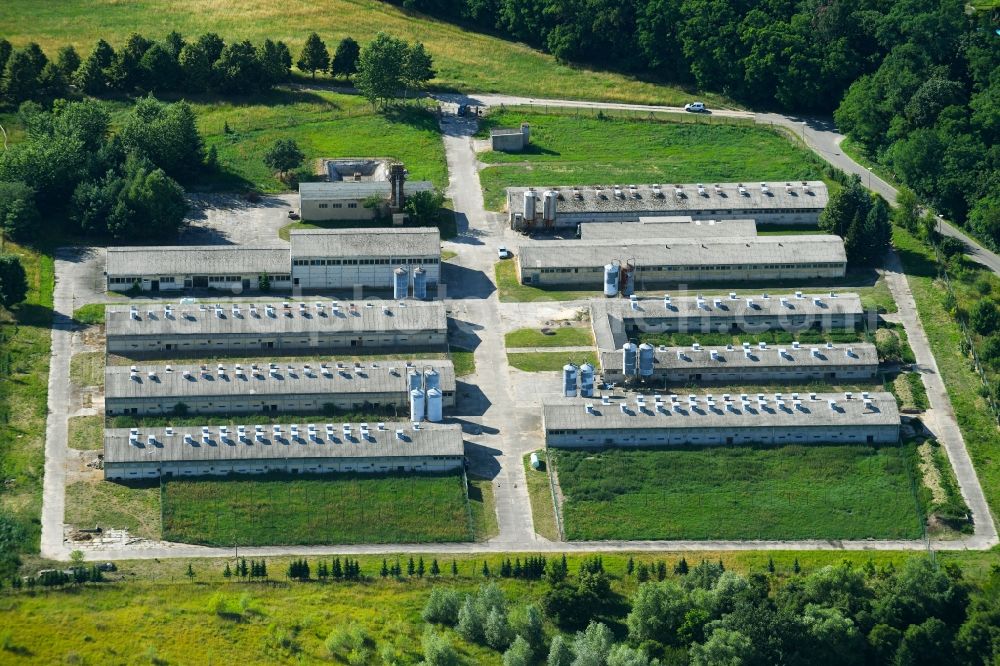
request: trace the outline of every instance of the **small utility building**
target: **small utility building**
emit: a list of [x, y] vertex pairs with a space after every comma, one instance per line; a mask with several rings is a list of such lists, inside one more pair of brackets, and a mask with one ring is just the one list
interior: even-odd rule
[[[401, 208], [402, 204], [394, 207], [392, 199], [392, 183], [387, 180], [375, 180], [363, 181], [345, 180], [336, 182], [314, 182], [300, 183], [299, 187], [301, 219], [308, 221], [339, 220], [372, 220], [379, 214], [386, 214], [389, 210]], [[420, 191], [430, 191], [434, 189], [433, 183], [426, 181], [414, 181], [402, 183], [404, 199]]]
[[104, 473], [107, 480], [119, 480], [181, 476], [200, 476], [278, 472], [299, 473], [360, 472], [364, 473], [411, 472], [441, 472], [462, 469], [464, 457], [464, 445], [460, 425], [381, 423], [271, 424], [191, 428], [107, 429], [104, 440]]
[[336, 301], [258, 303], [194, 304], [149, 304], [142, 306], [108, 305], [105, 312], [107, 351], [118, 355], [148, 358], [189, 354], [265, 354], [280, 350], [293, 352], [318, 351], [386, 352], [400, 350], [438, 351], [447, 349], [447, 310], [442, 302], [405, 301], [374, 301], [341, 303]]
[[254, 363], [249, 365], [177, 365], [107, 366], [105, 373], [105, 411], [107, 415], [160, 415], [173, 413], [180, 402], [190, 413], [225, 414], [268, 412], [318, 413], [328, 404], [341, 411], [363, 411], [395, 408], [406, 414], [410, 401], [409, 372], [432, 367], [438, 373], [443, 407], [455, 405], [455, 372], [450, 360], [372, 362], [367, 364], [317, 361], [309, 363]]
[[845, 443], [894, 444], [899, 440], [900, 417], [895, 399], [890, 393], [798, 394], [687, 395], [640, 395], [629, 401], [604, 399], [547, 404], [543, 406], [543, 427], [547, 446], [567, 448], [652, 447], [694, 445]]

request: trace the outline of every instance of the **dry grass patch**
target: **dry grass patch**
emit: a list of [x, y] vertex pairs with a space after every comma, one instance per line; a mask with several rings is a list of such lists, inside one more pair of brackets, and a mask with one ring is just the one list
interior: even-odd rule
[[104, 386], [105, 352], [95, 352], [83, 352], [75, 354], [71, 359], [70, 368], [70, 378], [74, 385], [79, 387]]
[[159, 539], [161, 533], [160, 510], [160, 492], [158, 484], [127, 485], [98, 479], [79, 481], [66, 486], [66, 522], [77, 527], [86, 528], [98, 526], [104, 529], [126, 529], [133, 535], [149, 539]]
[[104, 417], [100, 415], [92, 416], [79, 416], [68, 418], [68, 443], [71, 448], [79, 450], [96, 450], [103, 449]]

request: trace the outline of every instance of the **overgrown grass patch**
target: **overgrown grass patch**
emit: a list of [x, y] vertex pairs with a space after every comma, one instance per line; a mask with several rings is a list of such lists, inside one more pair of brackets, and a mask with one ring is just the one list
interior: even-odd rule
[[223, 479], [170, 480], [164, 483], [163, 534], [167, 540], [210, 545], [288, 545], [374, 543], [419, 543], [469, 541], [473, 539], [465, 490], [460, 474], [360, 474], [344, 473], [333, 475], [279, 475], [234, 477]]
[[496, 512], [495, 498], [491, 479], [468, 477], [468, 489], [470, 512], [476, 541], [486, 541], [500, 533]]
[[73, 319], [78, 323], [84, 325], [96, 325], [105, 323], [105, 304], [101, 303], [91, 303], [83, 306], [74, 310], [73, 315]]
[[541, 467], [537, 470], [531, 467], [530, 461], [531, 453], [524, 455], [523, 462], [527, 481], [527, 485], [535, 533], [551, 541], [560, 541], [547, 468], [547, 453], [544, 449], [536, 452], [541, 460]]
[[756, 345], [761, 342], [769, 344], [790, 344], [794, 341], [798, 341], [803, 345], [832, 343], [846, 343], [870, 341], [870, 335], [864, 331], [859, 331], [852, 329], [835, 329], [827, 331], [806, 330], [797, 332], [778, 330], [755, 333], [740, 332], [735, 334], [716, 332], [695, 332], [689, 333], [675, 332], [653, 333], [639, 333], [638, 342], [667, 346], [689, 346], [696, 342], [704, 346], [740, 345], [743, 341]]
[[5, 525], [4, 539], [0, 545], [0, 575], [6, 575], [18, 552], [37, 550], [40, 533], [41, 492], [44, 469], [44, 444], [47, 410], [47, 392], [51, 343], [52, 297], [54, 282], [54, 262], [49, 254], [5, 241], [4, 251], [19, 256], [26, 271], [29, 289], [25, 302], [8, 311], [0, 309], [0, 477], [4, 482], [0, 486], [0, 524]]
[[757, 126], [714, 125], [625, 119], [602, 119], [523, 111], [506, 111], [490, 116], [491, 124], [517, 128], [522, 121], [531, 123], [531, 146], [523, 153], [487, 152], [479, 158], [490, 165], [480, 173], [486, 207], [497, 211], [504, 207], [506, 186], [584, 185], [620, 183], [670, 183], [816, 179], [823, 175], [823, 166], [819, 159], [776, 132]]
[[135, 536], [151, 539], [160, 539], [160, 489], [156, 482], [146, 482], [125, 484], [95, 479], [72, 482], [66, 485], [66, 522], [78, 528], [126, 529]]
[[562, 508], [568, 540], [646, 539], [916, 539], [922, 535], [923, 516], [919, 513], [910, 480], [915, 456], [913, 446], [817, 445], [789, 445], [772, 447], [716, 447], [661, 450], [549, 451], [556, 459], [558, 479], [565, 500]]
[[72, 355], [70, 366], [70, 379], [77, 387], [104, 386], [105, 352], [96, 352], [83, 352]]
[[462, 377], [474, 374], [476, 370], [476, 365], [473, 351], [468, 350], [456, 347], [452, 347], [449, 353], [451, 359], [454, 367], [456, 377]]
[[103, 448], [104, 417], [99, 415], [91, 416], [77, 416], [68, 418], [68, 444], [71, 448], [79, 450], [95, 450]]
[[531, 372], [561, 371], [566, 362], [578, 365], [589, 363], [597, 367], [597, 358], [595, 352], [572, 351], [574, 352], [508, 352], [507, 357], [509, 365], [522, 371]]
[[574, 346], [585, 347], [592, 346], [594, 342], [592, 334], [589, 329], [577, 326], [560, 326], [551, 328], [542, 329], [524, 328], [509, 332], [505, 334], [505, 345], [509, 348], [555, 347], [569, 347]]

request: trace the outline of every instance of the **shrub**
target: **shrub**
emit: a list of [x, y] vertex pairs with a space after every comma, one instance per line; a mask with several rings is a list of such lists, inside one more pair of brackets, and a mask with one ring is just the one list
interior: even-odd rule
[[462, 597], [458, 591], [436, 585], [432, 591], [424, 610], [422, 616], [425, 621], [453, 626], [458, 622], [459, 612], [462, 607]]

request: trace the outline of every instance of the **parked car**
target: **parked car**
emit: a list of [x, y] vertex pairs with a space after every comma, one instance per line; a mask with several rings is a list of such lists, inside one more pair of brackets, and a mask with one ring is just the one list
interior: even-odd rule
[[298, 220], [300, 217], [298, 213], [294, 210], [289, 210], [288, 213], [288, 218], [294, 220]]
[[510, 253], [506, 247], [502, 245], [498, 247], [498, 255], [499, 259], [507, 259], [511, 257]]
[[688, 112], [701, 113], [707, 112], [708, 110], [702, 102], [693, 102], [684, 105], [684, 110]]

